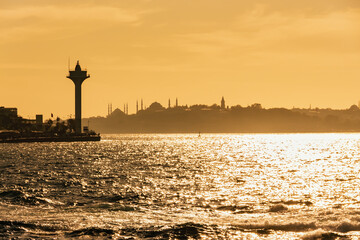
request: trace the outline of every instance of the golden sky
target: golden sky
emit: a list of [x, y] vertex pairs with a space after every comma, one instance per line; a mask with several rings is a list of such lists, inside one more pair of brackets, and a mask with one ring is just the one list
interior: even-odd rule
[[147, 105], [157, 100], [166, 107], [169, 97], [174, 104], [177, 96], [180, 104], [220, 104], [221, 96], [225, 97], [227, 105], [239, 104], [245, 106], [257, 102], [266, 107], [318, 107], [347, 108], [360, 100], [360, 0], [134, 0], [0, 0], [0, 79], [1, 83], [0, 106], [17, 107], [20, 115], [34, 117], [38, 112], [48, 118], [51, 112], [63, 118], [74, 116], [74, 87], [72, 81], [66, 78], [69, 56], [72, 69], [78, 59], [83, 68], [87, 68], [91, 77], [83, 83], [83, 117], [107, 115], [107, 103], [113, 103], [113, 108], [121, 107], [128, 101], [130, 113], [135, 112], [135, 100], [143, 98]]

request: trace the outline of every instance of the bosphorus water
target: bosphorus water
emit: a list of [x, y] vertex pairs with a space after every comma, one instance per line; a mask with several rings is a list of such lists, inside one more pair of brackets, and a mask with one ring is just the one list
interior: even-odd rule
[[360, 134], [204, 134], [200, 137], [196, 134], [105, 135], [100, 142], [0, 144], [0, 238], [81, 239], [302, 239], [357, 239], [360, 234]]

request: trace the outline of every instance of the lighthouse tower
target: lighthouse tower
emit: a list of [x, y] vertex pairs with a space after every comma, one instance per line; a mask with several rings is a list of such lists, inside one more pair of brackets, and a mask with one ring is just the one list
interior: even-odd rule
[[82, 71], [78, 60], [74, 71], [69, 71], [69, 76], [66, 77], [70, 79], [74, 82], [75, 86], [75, 129], [77, 134], [81, 134], [81, 86], [84, 80], [90, 77], [91, 76], [87, 74], [87, 71]]

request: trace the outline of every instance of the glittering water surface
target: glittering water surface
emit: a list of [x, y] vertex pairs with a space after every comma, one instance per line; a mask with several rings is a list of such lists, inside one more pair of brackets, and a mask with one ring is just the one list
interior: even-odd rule
[[358, 239], [360, 232], [360, 134], [279, 134], [203, 135], [178, 135], [106, 135], [101, 142], [67, 143], [40, 143], [0, 144], [0, 238], [35, 238], [48, 239], [59, 238], [100, 239], [104, 238], [123, 239], [308, 239]]

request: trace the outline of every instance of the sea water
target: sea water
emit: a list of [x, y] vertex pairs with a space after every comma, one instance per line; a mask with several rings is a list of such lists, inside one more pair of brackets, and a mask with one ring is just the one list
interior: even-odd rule
[[360, 233], [360, 134], [215, 134], [139, 135], [105, 135], [100, 142], [46, 143], [28, 143], [0, 144], [0, 238], [76, 239], [302, 239], [358, 239]]

